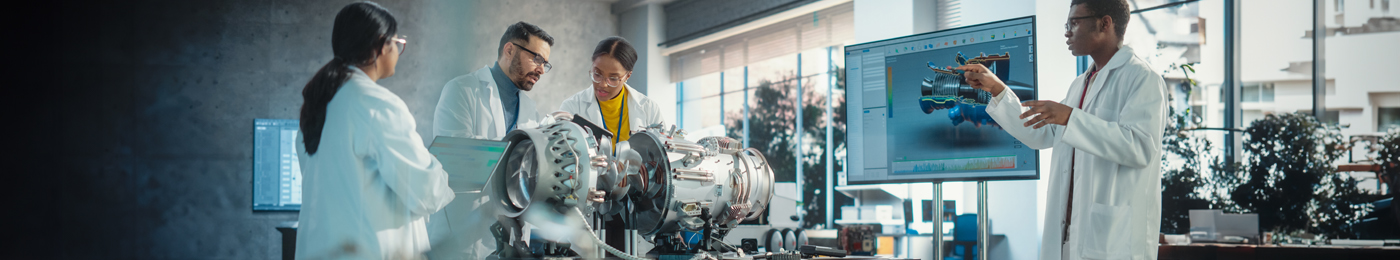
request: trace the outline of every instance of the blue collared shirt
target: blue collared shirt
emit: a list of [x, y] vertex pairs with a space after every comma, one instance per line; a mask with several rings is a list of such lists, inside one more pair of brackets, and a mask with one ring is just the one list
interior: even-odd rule
[[498, 62], [490, 70], [498, 90], [504, 112], [503, 114], [507, 123], [507, 132], [515, 129], [519, 107], [520, 91], [516, 85], [509, 78], [500, 67]]

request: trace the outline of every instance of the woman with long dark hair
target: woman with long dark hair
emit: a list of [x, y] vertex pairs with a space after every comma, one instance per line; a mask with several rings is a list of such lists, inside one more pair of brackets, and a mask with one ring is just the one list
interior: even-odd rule
[[441, 165], [423, 146], [413, 117], [403, 101], [376, 81], [393, 75], [396, 62], [408, 42], [397, 34], [397, 21], [386, 9], [372, 2], [358, 2], [345, 7], [336, 15], [331, 40], [334, 58], [317, 72], [303, 90], [304, 103], [301, 110], [299, 142], [299, 157], [303, 175], [303, 202], [299, 220], [296, 256], [302, 259], [343, 258], [393, 259], [416, 258], [429, 249], [426, 227], [427, 216], [441, 209], [454, 198]]

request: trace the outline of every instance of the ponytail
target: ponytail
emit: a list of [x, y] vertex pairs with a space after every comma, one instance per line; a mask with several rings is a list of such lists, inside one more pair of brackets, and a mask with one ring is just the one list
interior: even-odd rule
[[304, 138], [305, 147], [308, 154], [314, 155], [317, 151], [326, 116], [328, 104], [344, 83], [348, 81], [352, 73], [349, 65], [342, 58], [336, 57], [321, 68], [317, 72], [307, 84], [302, 91], [304, 102], [300, 112], [300, 125]]
[[332, 31], [331, 40], [334, 58], [318, 70], [302, 91], [304, 102], [300, 112], [300, 124], [307, 153], [313, 155], [317, 152], [326, 118], [329, 103], [341, 87], [349, 80], [353, 73], [350, 66], [371, 64], [377, 58], [382, 47], [397, 31], [397, 21], [388, 10], [372, 2], [358, 2], [345, 6], [336, 16]]

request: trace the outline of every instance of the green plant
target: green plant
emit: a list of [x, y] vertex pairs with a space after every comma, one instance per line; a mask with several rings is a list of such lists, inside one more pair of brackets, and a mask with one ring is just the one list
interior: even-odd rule
[[1353, 235], [1348, 226], [1367, 211], [1370, 197], [1356, 187], [1355, 181], [1348, 176], [1339, 175], [1332, 164], [1351, 146], [1344, 141], [1337, 128], [1326, 126], [1307, 114], [1293, 113], [1280, 115], [1269, 115], [1252, 123], [1245, 131], [1247, 135], [1244, 148], [1249, 157], [1249, 164], [1241, 174], [1225, 180], [1239, 183], [1230, 192], [1230, 200], [1244, 212], [1258, 213], [1261, 229], [1291, 233], [1299, 231], [1322, 235], [1329, 238], [1344, 238]]
[[[1400, 188], [1400, 127], [1390, 127], [1387, 131], [1378, 144], [1382, 148], [1378, 151], [1379, 159], [1376, 163], [1380, 164], [1380, 168], [1378, 174], [1388, 181], [1390, 193], [1392, 197], [1396, 197], [1399, 193], [1396, 188]], [[1391, 207], [1395, 209], [1400, 209], [1400, 207]]]
[[[1189, 108], [1178, 110], [1175, 95], [1168, 95], [1168, 102], [1173, 105], [1168, 107], [1169, 122], [1164, 130], [1163, 143], [1164, 152], [1161, 158], [1162, 169], [1161, 206], [1162, 220], [1160, 226], [1161, 233], [1183, 234], [1189, 231], [1189, 210], [1211, 208], [1211, 193], [1205, 189], [1211, 183], [1202, 168], [1202, 157], [1208, 157], [1207, 151], [1212, 150], [1212, 142], [1189, 131], [1195, 126], [1190, 120], [1192, 112]], [[1192, 64], [1174, 65], [1166, 74], [1174, 70], [1180, 70], [1187, 80], [1180, 85], [1187, 91], [1182, 104], [1189, 104], [1190, 93], [1194, 90], [1197, 83], [1189, 74], [1195, 72]]]
[[[1211, 150], [1211, 141], [1190, 134], [1185, 130], [1187, 126], [1185, 113], [1175, 113], [1173, 109], [1169, 109], [1171, 116], [1171, 122], [1164, 133], [1163, 144], [1165, 152], [1162, 156], [1162, 167], [1163, 171], [1161, 193], [1162, 191], [1161, 211], [1163, 215], [1160, 228], [1161, 232], [1173, 234], [1183, 234], [1189, 231], [1189, 210], [1210, 208], [1211, 201], [1201, 193], [1203, 187], [1208, 185], [1209, 179], [1204, 177], [1200, 159], [1205, 151]], [[1172, 167], [1170, 155], [1174, 155], [1181, 159], [1181, 167]]]
[[[1400, 206], [1395, 206], [1395, 202], [1400, 201], [1400, 182], [1400, 127], [1390, 127], [1382, 137], [1375, 145], [1379, 145], [1380, 149], [1376, 152], [1379, 155], [1375, 161], [1380, 167], [1378, 175], [1388, 186], [1389, 194], [1385, 195], [1390, 197], [1392, 202], [1392, 206], [1388, 207], [1390, 219], [1378, 219], [1381, 221], [1393, 221], [1392, 224], [1400, 224]], [[1374, 233], [1361, 238], [1377, 238]], [[1383, 213], [1375, 215], [1382, 216], [1388, 215]], [[1386, 232], [1375, 232], [1383, 234]]]
[[[1360, 189], [1350, 175], [1338, 174], [1333, 164], [1352, 144], [1345, 142], [1335, 126], [1328, 126], [1305, 114], [1270, 115], [1251, 123], [1245, 133], [1247, 138], [1244, 149], [1250, 160], [1245, 165], [1208, 154], [1213, 148], [1211, 141], [1187, 132], [1193, 128], [1190, 109], [1181, 112], [1174, 101], [1169, 109], [1170, 120], [1163, 135], [1161, 232], [1179, 234], [1189, 232], [1189, 210], [1213, 208], [1230, 213], [1259, 213], [1261, 229], [1283, 234], [1319, 234], [1329, 238], [1352, 238], [1355, 234], [1350, 225], [1370, 210], [1368, 202], [1375, 198]], [[1382, 141], [1382, 174], [1393, 180], [1400, 176], [1400, 128], [1394, 128]], [[1193, 64], [1174, 64], [1166, 73], [1180, 71], [1186, 78], [1181, 85], [1187, 92], [1187, 100], [1198, 83], [1190, 77], [1194, 72]], [[1397, 182], [1391, 181], [1393, 191]], [[1202, 158], [1210, 159], [1207, 165]], [[1169, 103], [1176, 98], [1169, 96]]]

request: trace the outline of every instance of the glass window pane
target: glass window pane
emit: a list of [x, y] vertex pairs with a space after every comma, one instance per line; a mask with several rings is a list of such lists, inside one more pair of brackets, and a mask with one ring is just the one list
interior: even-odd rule
[[800, 146], [804, 178], [803, 199], [807, 214], [803, 219], [810, 223], [825, 223], [825, 212], [820, 205], [827, 205], [824, 194], [827, 174], [827, 164], [831, 163], [827, 160], [827, 126], [830, 121], [827, 112], [831, 79], [829, 57], [834, 55], [825, 46], [801, 51], [802, 96], [801, 109], [802, 140]]
[[1247, 84], [1242, 87], [1241, 98], [1242, 102], [1260, 102], [1260, 93], [1258, 84]]
[[[1254, 91], [1246, 91], [1240, 96], [1251, 100], [1245, 102], [1264, 102], [1259, 105], [1245, 106], [1243, 113], [1256, 116], [1244, 116], [1241, 128], [1249, 126], [1254, 120], [1261, 119], [1262, 115], [1274, 113], [1290, 113], [1312, 109], [1312, 39], [1306, 36], [1312, 28], [1313, 0], [1281, 0], [1277, 1], [1241, 1], [1240, 60], [1241, 79], [1255, 86]], [[1274, 86], [1268, 91], [1263, 86]]]
[[[1225, 108], [1223, 82], [1224, 49], [1223, 30], [1224, 19], [1223, 0], [1204, 0], [1197, 2], [1184, 4], [1137, 13], [1131, 17], [1123, 43], [1133, 48], [1137, 55], [1160, 73], [1169, 88], [1171, 114], [1167, 130], [1182, 134], [1169, 134], [1166, 138], [1181, 139], [1169, 144], [1182, 147], [1165, 147], [1163, 174], [1163, 201], [1161, 231], [1170, 234], [1183, 234], [1189, 231], [1188, 209], [1201, 209], [1207, 205], [1208, 191], [1194, 183], [1179, 180], [1195, 178], [1208, 178], [1201, 171], [1210, 169], [1200, 162], [1210, 162], [1212, 157], [1224, 154], [1221, 146], [1201, 146], [1207, 143], [1222, 144], [1226, 132], [1214, 130], [1224, 126]], [[1162, 5], [1177, 1], [1155, 0], [1129, 1], [1134, 10]], [[1257, 86], [1252, 99], [1258, 100]], [[1173, 153], [1177, 151], [1192, 151], [1189, 153]]]
[[723, 79], [724, 87], [724, 100], [723, 108], [724, 118], [723, 123], [727, 129], [726, 136], [742, 140], [745, 134], [743, 127], [745, 101], [744, 82], [744, 66], [725, 70]]
[[1269, 84], [1264, 84], [1259, 87], [1259, 96], [1260, 102], [1274, 102], [1274, 88], [1272, 83]]
[[708, 136], [724, 135], [724, 128], [720, 121], [722, 112], [714, 108], [721, 107], [720, 98], [719, 73], [711, 73], [692, 78], [684, 81], [682, 107], [681, 127], [688, 133], [687, 139], [696, 139]]
[[1384, 132], [1388, 131], [1391, 127], [1400, 127], [1400, 107], [1382, 107], [1378, 109], [1378, 117], [1379, 125], [1377, 129], [1378, 132]]
[[1340, 110], [1327, 110], [1324, 114], [1324, 118], [1319, 120], [1329, 125], [1338, 125], [1340, 117]]
[[802, 51], [801, 73], [803, 74], [802, 81], [802, 126], [804, 130], [802, 140], [802, 148], [804, 167], [804, 173], [812, 173], [825, 174], [825, 167], [823, 162], [825, 158], [826, 114], [828, 84], [830, 80], [828, 76], [829, 69], [827, 48], [822, 47]]
[[750, 64], [748, 81], [749, 87], [750, 127], [748, 140], [751, 147], [763, 152], [766, 159], [773, 165], [776, 182], [795, 182], [796, 163], [794, 139], [796, 123], [796, 110], [794, 104], [796, 100], [796, 52], [757, 62]]

